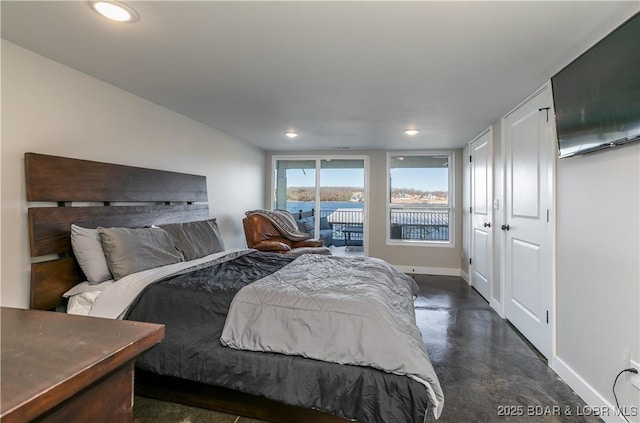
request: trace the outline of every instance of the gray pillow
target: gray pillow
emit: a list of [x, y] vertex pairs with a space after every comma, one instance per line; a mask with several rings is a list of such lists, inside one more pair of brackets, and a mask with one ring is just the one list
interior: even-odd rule
[[328, 221], [327, 217], [321, 217], [320, 220], [320, 230], [332, 229]]
[[168, 232], [174, 239], [175, 245], [182, 253], [187, 261], [192, 260], [225, 250], [225, 246], [215, 219], [209, 220], [170, 224], [159, 226]]
[[314, 231], [315, 222], [314, 217], [307, 217], [300, 220], [303, 223], [305, 230], [304, 232], [310, 233]]
[[302, 233], [306, 233], [307, 232], [305, 224], [302, 220], [297, 220], [296, 223], [297, 223], [298, 231]]
[[96, 284], [113, 279], [108, 267], [107, 263], [98, 232], [96, 229], [90, 229], [71, 224], [71, 243], [74, 254], [82, 270], [90, 284]]
[[176, 248], [171, 237], [165, 230], [158, 228], [107, 228], [97, 227], [108, 266], [115, 280], [136, 272], [183, 261], [183, 256]]

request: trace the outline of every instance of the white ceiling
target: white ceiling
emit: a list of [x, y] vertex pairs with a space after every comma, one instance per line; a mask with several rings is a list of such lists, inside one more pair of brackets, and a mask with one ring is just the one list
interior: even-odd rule
[[[347, 148], [358, 149], [460, 148], [547, 81], [556, 72], [640, 9], [639, 0], [620, 2], [605, 1], [463, 2], [452, 1], [374, 2], [306, 2], [124, 1], [139, 13], [139, 21], [127, 24], [109, 22], [95, 13], [85, 1], [1, 2], [2, 38], [88, 74], [266, 150], [297, 150]], [[283, 136], [284, 131], [292, 129], [301, 133], [294, 141]], [[422, 132], [411, 138], [401, 132], [411, 126]]]

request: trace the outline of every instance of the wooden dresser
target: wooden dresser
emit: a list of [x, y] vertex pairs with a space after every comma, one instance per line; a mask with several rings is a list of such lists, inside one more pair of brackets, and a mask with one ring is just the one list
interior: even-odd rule
[[84, 421], [99, 422], [133, 422], [133, 404], [134, 362], [136, 357], [164, 339], [164, 325], [76, 316], [52, 312], [6, 308], [0, 310], [1, 332], [1, 361], [0, 398], [2, 423], [37, 421], [42, 422]]

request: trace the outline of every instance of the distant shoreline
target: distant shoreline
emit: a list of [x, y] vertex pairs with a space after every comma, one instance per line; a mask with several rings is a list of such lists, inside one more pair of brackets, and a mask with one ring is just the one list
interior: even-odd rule
[[[391, 192], [392, 202], [396, 204], [448, 204], [448, 191], [423, 191], [415, 189], [405, 188], [396, 188]], [[364, 199], [364, 188], [360, 187], [320, 187], [320, 192], [321, 202], [355, 202], [362, 203]], [[287, 187], [287, 202], [314, 202], [316, 193], [315, 187]]]

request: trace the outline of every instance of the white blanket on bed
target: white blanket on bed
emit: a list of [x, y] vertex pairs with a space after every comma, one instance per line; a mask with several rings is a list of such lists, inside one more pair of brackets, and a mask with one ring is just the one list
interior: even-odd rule
[[418, 287], [413, 280], [382, 260], [363, 257], [350, 258], [307, 254], [300, 257], [277, 272], [241, 289], [232, 302], [221, 338], [223, 344], [232, 348], [297, 355], [337, 363], [374, 367], [393, 374], [405, 375], [423, 384], [427, 389], [435, 417], [439, 418], [443, 405], [443, 393], [424, 346], [415, 318], [413, 299]]

